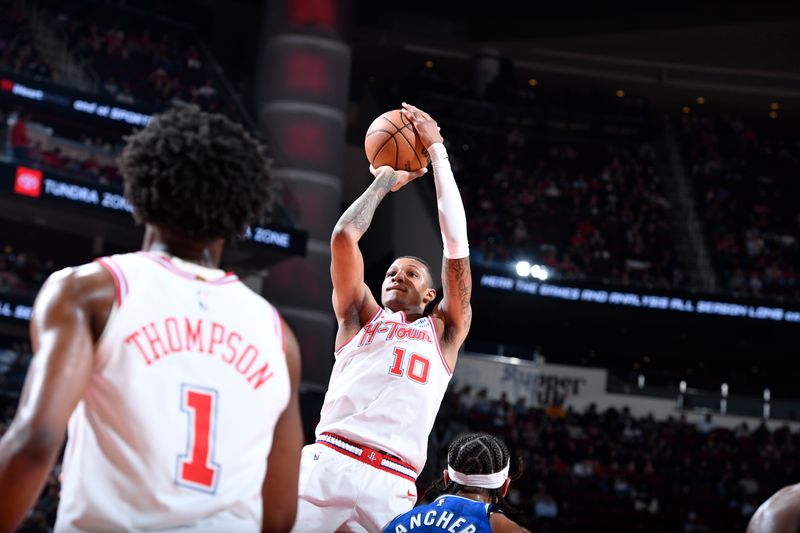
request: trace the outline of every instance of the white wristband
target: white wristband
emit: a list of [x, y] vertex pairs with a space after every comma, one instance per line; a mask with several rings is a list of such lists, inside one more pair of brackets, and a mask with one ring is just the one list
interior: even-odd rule
[[450, 165], [445, 146], [441, 143], [434, 143], [428, 149], [432, 164], [437, 195], [437, 201], [440, 226], [444, 247], [444, 257], [451, 259], [463, 258], [469, 256], [469, 247], [467, 233], [466, 217], [461, 196]]

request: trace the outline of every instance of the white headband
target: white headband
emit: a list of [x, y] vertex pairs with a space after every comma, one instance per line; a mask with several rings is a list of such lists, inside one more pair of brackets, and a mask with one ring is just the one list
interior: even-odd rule
[[505, 468], [499, 472], [488, 474], [477, 474], [469, 475], [458, 472], [448, 465], [448, 474], [451, 481], [458, 483], [464, 486], [491, 489], [500, 488], [508, 478], [510, 464], [510, 460]]

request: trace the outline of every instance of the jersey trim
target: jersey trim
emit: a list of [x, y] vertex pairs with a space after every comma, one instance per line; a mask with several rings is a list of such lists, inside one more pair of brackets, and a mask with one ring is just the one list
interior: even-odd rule
[[128, 283], [123, 271], [109, 256], [98, 258], [95, 260], [111, 274], [115, 284], [115, 300], [119, 308], [130, 290], [129, 289]]
[[226, 275], [221, 278], [213, 280], [209, 280], [197, 275], [180, 269], [173, 264], [169, 259], [157, 254], [150, 252], [137, 252], [141, 255], [149, 259], [174, 274], [186, 279], [203, 282], [216, 285], [223, 285], [239, 281], [238, 277], [233, 272], [226, 272]]
[[334, 355], [337, 355], [359, 335], [366, 325], [371, 324], [384, 310], [380, 305], [376, 312], [370, 319], [367, 323], [366, 323], [354, 334], [347, 341], [334, 351]]
[[282, 350], [285, 352], [285, 340], [282, 321], [281, 316], [277, 309], [273, 305], [272, 309], [274, 318], [274, 326], [275, 334], [279, 341]]
[[452, 375], [452, 371], [446, 359], [443, 354], [439, 341], [438, 333], [434, 319], [430, 316], [426, 317], [429, 321], [431, 325], [433, 331], [436, 348], [441, 360], [448, 375]]

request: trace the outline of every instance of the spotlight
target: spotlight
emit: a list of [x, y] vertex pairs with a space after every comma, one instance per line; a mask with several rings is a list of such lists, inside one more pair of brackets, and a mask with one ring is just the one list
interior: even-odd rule
[[538, 84], [538, 80], [534, 78], [530, 78], [528, 84], [532, 87], [536, 87]]
[[706, 102], [706, 99], [702, 96], [698, 96], [696, 99], [697, 104], [702, 105]]
[[689, 106], [683, 106], [681, 110], [683, 114], [689, 114], [691, 110]]
[[625, 91], [622, 89], [618, 89], [615, 93], [617, 97], [621, 98], [625, 96]]
[[537, 264], [532, 266], [530, 273], [531, 276], [544, 282], [549, 276], [547, 270], [543, 267]]
[[426, 60], [425, 63], [425, 67], [429, 69], [432, 69], [434, 65], [433, 61], [431, 60]]
[[773, 110], [769, 112], [769, 117], [772, 119], [776, 119], [777, 117], [777, 112]]
[[517, 274], [521, 277], [526, 277], [531, 274], [531, 266], [529, 262], [525, 261], [519, 261], [516, 265], [516, 270]]
[[686, 381], [682, 380], [679, 384], [679, 389], [681, 393], [685, 393], [687, 388], [687, 384]]

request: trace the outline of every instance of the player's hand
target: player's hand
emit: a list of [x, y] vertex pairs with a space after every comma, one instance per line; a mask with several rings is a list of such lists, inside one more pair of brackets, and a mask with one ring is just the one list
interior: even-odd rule
[[427, 168], [422, 168], [414, 172], [393, 169], [389, 166], [382, 166], [377, 168], [377, 169], [370, 165], [370, 171], [376, 179], [385, 176], [391, 176], [393, 173], [396, 180], [395, 184], [390, 188], [391, 192], [396, 192], [410, 182], [423, 175], [427, 172]]
[[429, 115], [420, 109], [410, 104], [402, 102], [402, 114], [412, 125], [423, 145], [427, 150], [433, 143], [443, 143], [443, 138], [440, 132], [441, 130], [436, 121]]

